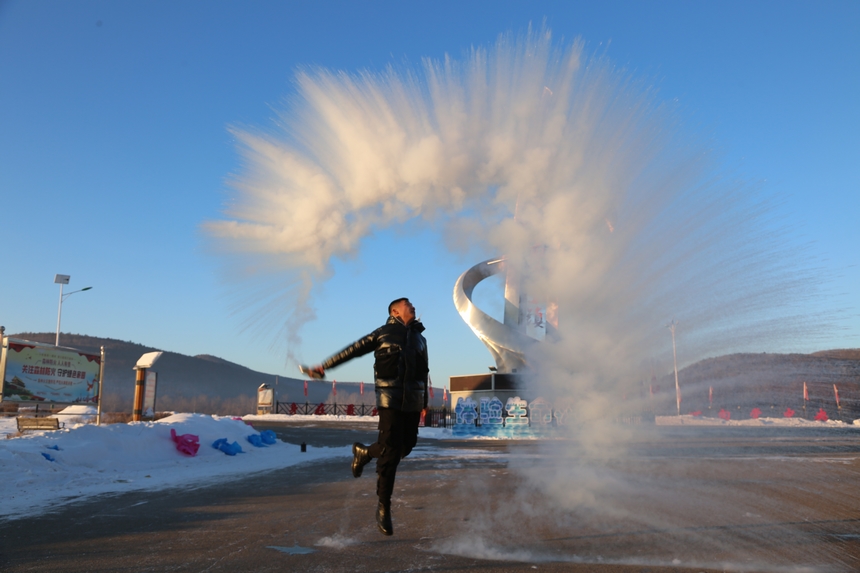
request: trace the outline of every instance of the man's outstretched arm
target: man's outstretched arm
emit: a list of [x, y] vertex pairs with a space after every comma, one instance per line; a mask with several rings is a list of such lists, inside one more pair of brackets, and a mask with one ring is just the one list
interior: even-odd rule
[[313, 378], [324, 378], [326, 370], [337, 366], [354, 358], [362, 356], [371, 352], [375, 349], [378, 336], [378, 331], [374, 331], [326, 359], [321, 364], [313, 366], [300, 366], [300, 370], [307, 375]]

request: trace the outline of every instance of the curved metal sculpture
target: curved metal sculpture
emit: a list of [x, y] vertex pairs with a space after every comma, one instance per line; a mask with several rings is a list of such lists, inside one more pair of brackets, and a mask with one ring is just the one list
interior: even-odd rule
[[494, 359], [498, 373], [521, 372], [526, 366], [525, 351], [536, 341], [525, 334], [498, 321], [483, 312], [474, 305], [471, 299], [474, 288], [481, 281], [496, 274], [507, 272], [506, 259], [491, 259], [473, 266], [461, 275], [455, 284], [453, 296], [455, 306], [463, 319], [481, 341], [486, 345]]

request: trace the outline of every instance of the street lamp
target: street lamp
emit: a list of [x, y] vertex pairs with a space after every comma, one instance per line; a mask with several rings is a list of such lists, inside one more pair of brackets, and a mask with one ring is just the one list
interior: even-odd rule
[[60, 293], [58, 307], [58, 316], [55, 342], [55, 346], [59, 346], [59, 342], [62, 306], [65, 299], [75, 293], [89, 290], [93, 287], [86, 287], [82, 289], [63, 294], [63, 289], [64, 285], [69, 284], [70, 279], [70, 275], [55, 274], [54, 283], [60, 285]]
[[672, 322], [665, 326], [670, 329], [672, 336], [673, 351], [674, 371], [675, 379], [676, 399], [677, 413], [680, 417], [680, 404], [681, 398], [678, 377], [676, 350], [675, 339], [675, 328], [678, 322], [673, 318]]

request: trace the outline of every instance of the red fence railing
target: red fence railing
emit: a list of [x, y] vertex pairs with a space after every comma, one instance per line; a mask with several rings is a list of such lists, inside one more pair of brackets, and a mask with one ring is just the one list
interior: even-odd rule
[[[290, 415], [330, 415], [353, 416], [378, 416], [376, 405], [366, 404], [341, 404], [281, 402], [276, 402], [274, 413]], [[447, 408], [432, 408], [426, 413], [424, 423], [425, 427], [449, 427], [453, 425], [452, 412]]]

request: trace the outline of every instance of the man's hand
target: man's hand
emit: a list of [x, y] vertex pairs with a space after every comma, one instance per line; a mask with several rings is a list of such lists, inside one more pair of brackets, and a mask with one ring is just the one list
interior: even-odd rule
[[325, 371], [320, 365], [314, 366], [299, 365], [300, 372], [313, 379], [325, 379]]

